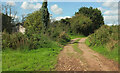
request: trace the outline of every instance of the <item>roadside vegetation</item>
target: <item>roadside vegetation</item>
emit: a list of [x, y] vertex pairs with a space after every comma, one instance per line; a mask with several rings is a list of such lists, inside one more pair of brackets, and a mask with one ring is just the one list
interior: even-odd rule
[[119, 56], [118, 51], [119, 51], [118, 48], [120, 48], [119, 44], [118, 43], [120, 39], [118, 37], [118, 30], [119, 32], [118, 28], [120, 27], [119, 25], [114, 26], [110, 26], [104, 25], [103, 26], [99, 28], [99, 29], [94, 32], [96, 33], [94, 33], [87, 37], [89, 38], [86, 40], [86, 44], [90, 47], [92, 47], [90, 48], [100, 53], [101, 54], [102, 54], [107, 57], [107, 58], [112, 59], [116, 61], [120, 61], [118, 59], [118, 54]]
[[36, 50], [32, 50], [28, 51], [30, 50], [18, 51], [9, 49], [4, 51], [3, 52], [2, 56], [3, 58], [2, 62], [3, 61], [2, 67], [3, 71], [55, 71], [55, 66], [57, 63], [57, 57], [60, 51], [61, 50], [63, 49], [59, 47], [55, 47], [53, 48], [41, 48]]
[[[57, 62], [57, 56], [62, 49], [64, 45], [65, 45], [72, 39], [76, 38], [80, 38], [85, 37], [91, 34], [92, 34], [91, 36], [94, 37], [93, 35], [94, 31], [95, 30], [101, 27], [102, 28], [101, 26], [104, 25], [103, 17], [101, 11], [96, 8], [95, 9], [91, 7], [90, 8], [84, 7], [80, 8], [78, 12], [76, 12], [74, 16], [71, 18], [62, 19], [59, 21], [55, 21], [51, 22], [49, 15], [50, 15], [49, 11], [48, 13], [47, 2], [43, 2], [42, 8], [38, 10], [33, 12], [34, 13], [29, 14], [24, 18], [22, 23], [25, 28], [26, 29], [24, 34], [20, 32], [12, 32], [12, 27], [16, 26], [17, 25], [13, 18], [9, 16], [8, 17], [8, 13], [1, 13], [2, 17], [4, 18], [2, 21], [3, 28], [1, 29], [3, 30], [2, 35], [3, 36], [2, 41], [2, 50], [3, 48], [2, 57], [2, 62], [3, 60], [2, 66], [2, 70], [5, 71], [48, 71], [52, 70], [53, 71]], [[78, 46], [78, 44], [76, 42], [74, 45], [76, 51], [80, 52], [81, 53], [76, 46]], [[87, 42], [91, 44], [94, 42]], [[91, 40], [91, 39], [89, 36], [89, 40]], [[115, 43], [116, 41], [118, 39], [115, 39]], [[112, 43], [111, 41], [110, 45]], [[9, 24], [9, 28], [8, 26]]]

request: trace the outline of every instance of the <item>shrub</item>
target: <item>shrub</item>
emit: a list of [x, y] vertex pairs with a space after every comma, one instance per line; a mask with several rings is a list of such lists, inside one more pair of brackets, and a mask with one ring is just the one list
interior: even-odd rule
[[[110, 26], [105, 25], [101, 26], [98, 30], [96, 30], [94, 34], [92, 34], [88, 37], [90, 44], [90, 46], [96, 46], [105, 45], [109, 46], [110, 49], [114, 47], [118, 42], [119, 38], [118, 40], [118, 26]], [[113, 42], [114, 42], [114, 43], [113, 44]], [[110, 46], [111, 46], [111, 47], [110, 48]]]
[[45, 35], [39, 34], [35, 33], [37, 34], [31, 34], [31, 36], [30, 37], [21, 33], [7, 34], [9, 33], [3, 33], [3, 36], [2, 43], [3, 41], [2, 46], [3, 49], [10, 48], [15, 50], [20, 49], [20, 50], [25, 49], [32, 49], [45, 48], [49, 48], [56, 47], [59, 45], [53, 41], [49, 39], [49, 37]]
[[118, 54], [119, 47], [120, 47], [118, 43], [119, 43], [120, 39], [118, 37], [118, 30], [119, 26], [115, 25], [117, 26], [110, 26], [104, 25], [101, 27], [97, 30], [96, 30], [94, 34], [90, 35], [86, 41], [86, 44], [92, 48], [94, 50], [107, 57], [107, 58], [114, 59], [116, 61], [118, 61], [118, 57], [119, 53]]
[[63, 45], [64, 45], [68, 42], [70, 41], [70, 37], [64, 32], [60, 32], [62, 33], [59, 35], [58, 41]]
[[57, 44], [51, 40], [50, 40], [48, 36], [41, 34], [32, 34], [32, 35], [29, 40], [31, 50], [32, 49], [45, 48], [50, 48], [56, 46], [57, 46]]
[[17, 33], [9, 34], [4, 32], [2, 36], [3, 36], [2, 40], [3, 44], [2, 42], [2, 48], [4, 49], [9, 48], [16, 49], [14, 50], [19, 49], [29, 49], [27, 47], [29, 46], [27, 37], [23, 34], [21, 33]]

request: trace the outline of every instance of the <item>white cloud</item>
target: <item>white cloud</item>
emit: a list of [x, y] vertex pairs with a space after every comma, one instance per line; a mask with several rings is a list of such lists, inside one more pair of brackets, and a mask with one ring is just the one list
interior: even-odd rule
[[67, 16], [63, 17], [56, 17], [55, 20], [59, 21], [59, 20], [68, 18], [72, 18], [70, 16]]
[[103, 12], [105, 11], [105, 9], [101, 7], [99, 7], [97, 8]]
[[[107, 8], [104, 13], [106, 15], [118, 15], [118, 2], [105, 2], [102, 4], [104, 7], [108, 7]], [[109, 0], [111, 1], [113, 0]]]
[[51, 9], [51, 11], [55, 14], [62, 14], [63, 10], [62, 8], [59, 8], [57, 4], [53, 5], [52, 5], [50, 9]]
[[118, 9], [118, 2], [104, 2], [102, 5], [106, 7], [109, 7], [111, 9]]
[[[101, 12], [104, 14], [104, 18], [105, 24], [109, 25], [118, 24], [118, 2], [112, 2], [115, 0], [106, 0], [106, 2], [103, 2], [102, 5], [103, 7], [98, 8], [103, 11]], [[104, 7], [104, 11], [103, 9]]]
[[104, 21], [105, 19], [106, 24], [118, 24], [118, 16], [117, 15], [115, 16], [104, 16]]
[[15, 2], [11, 1], [5, 2], [8, 4], [6, 5], [15, 6], [16, 5]]
[[34, 4], [33, 3], [23, 2], [23, 5], [22, 3], [21, 8], [26, 9], [38, 9], [42, 7], [42, 4], [38, 3]]
[[118, 14], [118, 10], [107, 10], [103, 13], [106, 15], [117, 15]]
[[100, 9], [104, 15], [117, 15], [118, 13], [118, 3], [116, 2], [105, 2], [102, 4], [104, 7], [105, 8], [101, 7], [98, 7], [99, 11]]

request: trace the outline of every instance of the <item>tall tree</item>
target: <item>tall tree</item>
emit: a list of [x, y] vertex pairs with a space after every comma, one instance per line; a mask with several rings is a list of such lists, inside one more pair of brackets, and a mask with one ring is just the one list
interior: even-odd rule
[[12, 28], [13, 24], [11, 23], [12, 21], [12, 17], [11, 17], [7, 15], [2, 13], [1, 16], [2, 14], [2, 31], [5, 31], [9, 33], [12, 33]]
[[90, 8], [86, 7], [82, 7], [82, 9], [81, 7], [77, 13], [75, 13], [75, 15], [79, 14], [83, 14], [91, 19], [93, 23], [92, 26], [89, 31], [91, 31], [92, 34], [96, 29], [97, 29], [101, 27], [103, 24], [104, 26], [104, 21], [103, 16], [101, 12], [101, 11], [96, 8], [95, 9], [91, 7]]
[[47, 0], [44, 0], [43, 4], [42, 5], [41, 12], [42, 10], [42, 20], [45, 30], [48, 28], [49, 20], [49, 14], [47, 6]]

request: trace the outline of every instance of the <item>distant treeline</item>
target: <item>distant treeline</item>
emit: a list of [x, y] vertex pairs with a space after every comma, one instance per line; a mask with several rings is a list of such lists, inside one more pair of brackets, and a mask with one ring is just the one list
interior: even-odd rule
[[[4, 23], [3, 24], [3, 31], [5, 30], [7, 31], [3, 32], [3, 48], [10, 48], [15, 49], [19, 48], [24, 49], [22, 48], [34, 49], [50, 47], [53, 47], [53, 44], [54, 46], [56, 41], [59, 45], [65, 45], [68, 41], [69, 43], [70, 39], [69, 35], [77, 35], [75, 34], [83, 35], [87, 36], [93, 33], [94, 33], [95, 30], [101, 27], [104, 23], [103, 17], [101, 11], [96, 8], [95, 9], [91, 7], [90, 8], [84, 7], [80, 8], [78, 12], [76, 12], [74, 16], [71, 18], [62, 19], [59, 21], [57, 21], [51, 22], [49, 15], [49, 13], [47, 7], [47, 2], [43, 2], [42, 8], [40, 9], [39, 10], [27, 15], [24, 21], [24, 26], [26, 29], [26, 30], [25, 34], [19, 33], [12, 33], [12, 35], [7, 27], [7, 25], [11, 25], [11, 23], [7, 23], [10, 22], [5, 20], [9, 20], [6, 18], [2, 20], [7, 22]], [[3, 17], [7, 16], [3, 14]], [[9, 19], [9, 16], [8, 17]]]

